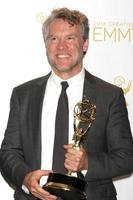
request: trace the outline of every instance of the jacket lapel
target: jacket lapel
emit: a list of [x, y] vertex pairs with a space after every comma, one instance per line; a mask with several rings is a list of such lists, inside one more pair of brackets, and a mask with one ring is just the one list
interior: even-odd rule
[[87, 71], [85, 69], [85, 78], [83, 92], [83, 99], [87, 99], [89, 100], [94, 104], [96, 104], [97, 93], [96, 90], [96, 84], [94, 76]]
[[[97, 97], [97, 93], [96, 84], [95, 77], [89, 73], [89, 72], [85, 70], [85, 78], [83, 92], [83, 100], [89, 100], [92, 104], [96, 105]], [[82, 142], [81, 142], [83, 146], [86, 150], [87, 152], [88, 150], [88, 144], [90, 135], [89, 133], [91, 128], [91, 126], [85, 134], [85, 136]]]
[[49, 73], [48, 75], [44, 77], [39, 79], [36, 85], [37, 86], [33, 88], [31, 104], [30, 109], [31, 115], [30, 113], [31, 118], [30, 125], [31, 129], [30, 130], [32, 131], [30, 135], [32, 143], [32, 148], [34, 152], [33, 155], [32, 166], [35, 168], [40, 168], [41, 164], [41, 122], [42, 110], [44, 95], [47, 81], [50, 75]]

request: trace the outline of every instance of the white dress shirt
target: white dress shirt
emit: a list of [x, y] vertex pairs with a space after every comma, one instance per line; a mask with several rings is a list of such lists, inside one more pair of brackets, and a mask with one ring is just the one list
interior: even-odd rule
[[[55, 125], [56, 111], [59, 97], [61, 92], [61, 84], [60, 84], [63, 80], [59, 77], [52, 71], [52, 72], [47, 82], [44, 98], [42, 112], [41, 134], [42, 136], [42, 144], [41, 165], [41, 169], [48, 170], [52, 170], [53, 148], [54, 143]], [[83, 88], [85, 72], [84, 67], [80, 72], [80, 73], [73, 77], [67, 80], [64, 80], [68, 82], [69, 86], [67, 89], [68, 100], [69, 104], [69, 143], [73, 143], [72, 140], [74, 132], [73, 125], [74, 118], [73, 115], [74, 107], [76, 103], [82, 100], [83, 92]], [[43, 185], [46, 181], [47, 177], [43, 177], [40, 184]]]

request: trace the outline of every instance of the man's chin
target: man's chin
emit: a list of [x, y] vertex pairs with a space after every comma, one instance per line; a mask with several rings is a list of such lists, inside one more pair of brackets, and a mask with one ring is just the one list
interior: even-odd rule
[[56, 67], [56, 70], [60, 72], [65, 72], [63, 73], [67, 72], [66, 73], [71, 71], [73, 68], [68, 66], [61, 66], [63, 65]]
[[72, 72], [77, 71], [79, 67], [78, 68], [78, 64], [74, 63], [76, 64], [71, 65], [63, 64], [59, 64], [58, 62], [58, 66], [56, 63], [56, 65], [52, 65], [54, 66], [52, 67], [54, 71], [56, 71], [58, 73], [74, 73]]

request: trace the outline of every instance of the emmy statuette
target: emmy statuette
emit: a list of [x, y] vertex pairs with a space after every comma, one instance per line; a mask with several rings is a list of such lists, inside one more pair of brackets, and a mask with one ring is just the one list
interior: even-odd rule
[[[86, 182], [78, 177], [72, 176], [72, 174], [69, 170], [67, 174], [54, 173], [50, 173], [48, 177], [47, 182], [43, 187], [44, 190], [46, 190], [52, 194], [59, 197], [64, 200], [86, 200], [85, 190], [86, 184]], [[82, 147], [81, 146], [80, 144], [85, 135], [91, 126], [94, 120], [95, 120], [96, 106], [90, 102], [91, 101], [85, 99], [81, 102], [79, 102], [75, 105], [74, 110], [74, 133], [73, 138], [74, 142], [73, 147], [74, 148], [78, 150]]]

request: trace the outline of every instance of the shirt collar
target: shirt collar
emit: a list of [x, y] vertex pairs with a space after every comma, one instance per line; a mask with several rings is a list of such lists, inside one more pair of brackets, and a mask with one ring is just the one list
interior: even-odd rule
[[[83, 83], [85, 75], [85, 70], [83, 67], [82, 70], [76, 75], [71, 78], [67, 79], [69, 80], [65, 80], [66, 81], [68, 82], [69, 86], [71, 86]], [[61, 85], [59, 84], [63, 81], [65, 81], [62, 79], [54, 73], [54, 72], [53, 70], [50, 77], [49, 77], [52, 82], [58, 85]]]

